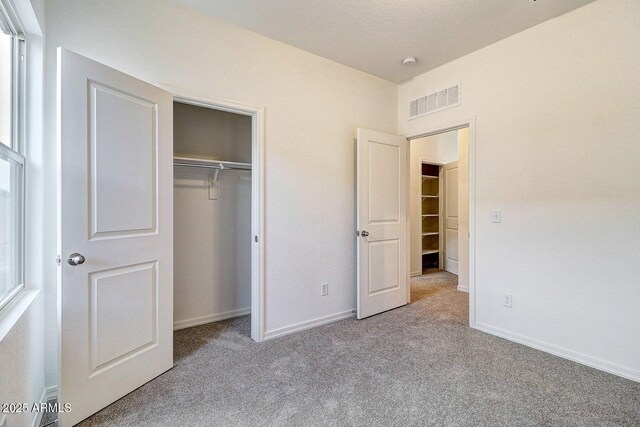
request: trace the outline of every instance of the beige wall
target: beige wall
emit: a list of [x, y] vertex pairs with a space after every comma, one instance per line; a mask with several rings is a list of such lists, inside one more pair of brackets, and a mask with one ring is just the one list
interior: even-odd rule
[[181, 103], [174, 102], [174, 155], [210, 159], [250, 163], [252, 154], [252, 117]]
[[[355, 154], [353, 143], [358, 126], [396, 133], [397, 86], [391, 83], [223, 22], [163, 1], [153, 0], [49, 0], [47, 4], [47, 65], [46, 82], [48, 153], [50, 160], [55, 158], [55, 48], [60, 45], [153, 84], [165, 84], [208, 96], [228, 99], [265, 109], [265, 162], [266, 328], [268, 332], [329, 316], [349, 313], [355, 306], [355, 200], [354, 196]], [[329, 282], [329, 296], [320, 297], [320, 285]], [[55, 183], [55, 165], [52, 161], [48, 173], [50, 181]], [[48, 203], [55, 206], [55, 189], [51, 188]], [[53, 259], [56, 253], [53, 246], [46, 255]], [[55, 276], [55, 265], [45, 273]], [[54, 226], [48, 239], [55, 241]], [[56, 334], [54, 325], [48, 333]]]
[[[40, 401], [45, 386], [44, 359], [44, 337], [43, 333], [44, 319], [44, 302], [41, 292], [23, 314], [6, 336], [2, 337], [0, 344], [0, 403], [26, 403], [31, 404]], [[0, 424], [6, 415], [6, 427], [31, 427], [38, 414], [30, 412], [23, 413], [0, 413]]]
[[[399, 87], [399, 133], [409, 135], [462, 123], [475, 116], [476, 266], [476, 306], [478, 327], [622, 375], [640, 380], [640, 289], [636, 265], [640, 264], [638, 213], [640, 209], [640, 145], [637, 140], [640, 133], [640, 72], [640, 3], [636, 0], [600, 0], [551, 20], [412, 79]], [[409, 100], [461, 81], [461, 106], [409, 121], [405, 118]], [[513, 308], [502, 307], [502, 293], [513, 294]], [[502, 224], [491, 223], [492, 209], [502, 209]]]

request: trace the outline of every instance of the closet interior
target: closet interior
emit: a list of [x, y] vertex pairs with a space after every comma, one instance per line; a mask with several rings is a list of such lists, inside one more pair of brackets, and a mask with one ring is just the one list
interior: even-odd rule
[[249, 314], [251, 303], [251, 271], [252, 117], [176, 101], [174, 105], [174, 330]]
[[422, 244], [422, 264], [423, 268], [440, 268], [441, 262], [441, 237], [440, 198], [441, 192], [440, 173], [441, 166], [427, 163], [421, 163], [421, 204], [422, 220], [421, 238]]

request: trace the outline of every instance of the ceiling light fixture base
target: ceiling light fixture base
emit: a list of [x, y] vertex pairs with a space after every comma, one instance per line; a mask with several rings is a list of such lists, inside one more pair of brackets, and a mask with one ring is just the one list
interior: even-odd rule
[[403, 66], [404, 65], [414, 65], [416, 62], [416, 58], [411, 56], [406, 58], [402, 61]]

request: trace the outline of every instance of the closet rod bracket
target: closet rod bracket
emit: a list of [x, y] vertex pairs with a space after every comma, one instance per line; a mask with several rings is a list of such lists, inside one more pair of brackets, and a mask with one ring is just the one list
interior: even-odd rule
[[218, 198], [218, 177], [220, 170], [224, 168], [221, 164], [221, 168], [209, 171], [209, 200], [217, 200]]

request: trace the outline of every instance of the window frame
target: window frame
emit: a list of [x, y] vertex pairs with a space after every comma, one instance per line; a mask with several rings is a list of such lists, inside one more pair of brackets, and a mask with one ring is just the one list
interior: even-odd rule
[[26, 42], [25, 33], [13, 5], [5, 0], [0, 0], [0, 31], [7, 30], [12, 38], [12, 44], [11, 59], [12, 63], [11, 86], [11, 136], [10, 147], [0, 142], [0, 155], [15, 162], [20, 164], [18, 196], [19, 200], [17, 204], [18, 210], [17, 217], [18, 225], [16, 258], [17, 262], [18, 283], [14, 285], [4, 294], [0, 294], [0, 314], [25, 289], [25, 252], [26, 194], [26, 176], [25, 139], [26, 95]]

